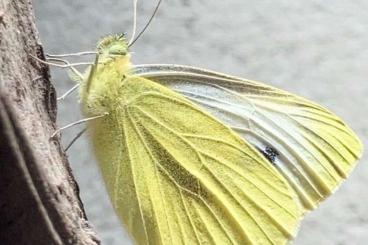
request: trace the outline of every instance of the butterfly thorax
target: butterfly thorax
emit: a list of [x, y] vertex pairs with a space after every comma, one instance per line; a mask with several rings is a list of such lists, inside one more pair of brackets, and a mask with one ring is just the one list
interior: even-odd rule
[[110, 113], [118, 107], [122, 102], [123, 96], [122, 96], [125, 79], [130, 75], [130, 56], [127, 51], [127, 44], [123, 36], [119, 35], [120, 36], [108, 36], [101, 41], [98, 46], [98, 53], [95, 60], [95, 65], [88, 69], [85, 74], [85, 78], [82, 82], [80, 90], [80, 95], [83, 113], [89, 116], [97, 116], [106, 113]]

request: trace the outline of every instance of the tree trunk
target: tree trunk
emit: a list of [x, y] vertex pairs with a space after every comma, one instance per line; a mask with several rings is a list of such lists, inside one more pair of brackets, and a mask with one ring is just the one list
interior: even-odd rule
[[32, 58], [30, 54], [43, 59], [44, 57], [35, 26], [30, 0], [0, 0], [0, 244], [100, 244], [99, 240], [87, 221], [79, 195], [78, 187], [73, 177], [65, 154], [58, 139], [50, 141], [50, 136], [55, 129], [56, 110], [57, 108], [54, 88], [50, 83], [48, 66], [40, 64]]

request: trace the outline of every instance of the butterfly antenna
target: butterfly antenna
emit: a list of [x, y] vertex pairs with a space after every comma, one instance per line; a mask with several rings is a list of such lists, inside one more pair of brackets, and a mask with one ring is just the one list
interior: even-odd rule
[[133, 4], [134, 8], [133, 13], [134, 11], [133, 18], [133, 28], [131, 37], [128, 43], [128, 46], [130, 46], [134, 40], [136, 32], [137, 26], [137, 8], [138, 0], [133, 0]]
[[137, 36], [136, 35], [135, 39], [131, 39], [133, 40], [129, 42], [128, 47], [132, 46], [140, 37], [143, 34], [150, 24], [158, 11], [159, 8], [162, 1], [163, 0], [159, 0], [155, 8], [153, 13], [147, 23]]

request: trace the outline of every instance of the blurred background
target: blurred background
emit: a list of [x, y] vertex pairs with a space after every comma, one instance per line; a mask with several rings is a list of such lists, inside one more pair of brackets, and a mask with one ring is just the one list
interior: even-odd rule
[[[152, 63], [174, 63], [196, 66], [264, 82], [308, 98], [323, 105], [344, 119], [357, 133], [366, 146], [368, 142], [368, 30], [368, 1], [317, 0], [305, 1], [282, 0], [278, 1], [266, 0], [257, 1], [243, 0], [214, 1], [196, 0], [164, 0], [158, 13], [153, 22], [141, 39], [133, 47], [132, 59], [135, 64]], [[46, 53], [67, 53], [94, 49], [97, 41], [106, 34], [126, 32], [130, 36], [132, 25], [132, 0], [105, 0], [95, 1], [85, 0], [71, 1], [63, 0], [53, 1], [33, 0], [37, 24], [42, 42]], [[348, 180], [314, 212], [307, 214], [293, 243], [297, 245], [321, 244], [325, 245], [368, 244], [368, 174], [367, 155], [364, 155]], [[74, 144], [68, 152], [70, 162], [81, 191], [81, 197], [89, 219], [97, 231], [104, 244], [114, 245], [121, 244], [132, 244], [115, 216], [108, 198], [87, 139], [83, 138]], [[58, 120], [59, 126], [81, 119], [76, 93], [59, 103]], [[59, 96], [73, 86], [65, 71], [53, 68], [52, 79]], [[152, 13], [157, 1], [143, 0], [138, 3], [138, 31], [142, 28]], [[74, 128], [63, 133], [64, 144], [68, 144], [81, 128]], [[87, 61], [92, 61], [93, 57], [82, 57]]]

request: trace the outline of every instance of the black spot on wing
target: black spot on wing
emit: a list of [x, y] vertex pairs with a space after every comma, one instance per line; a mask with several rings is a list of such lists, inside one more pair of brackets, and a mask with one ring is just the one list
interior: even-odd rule
[[263, 149], [258, 148], [258, 149], [266, 158], [267, 159], [273, 164], [275, 164], [275, 159], [276, 161], [277, 156], [279, 156], [279, 154], [277, 150], [271, 147], [267, 146], [265, 147], [267, 148]]

